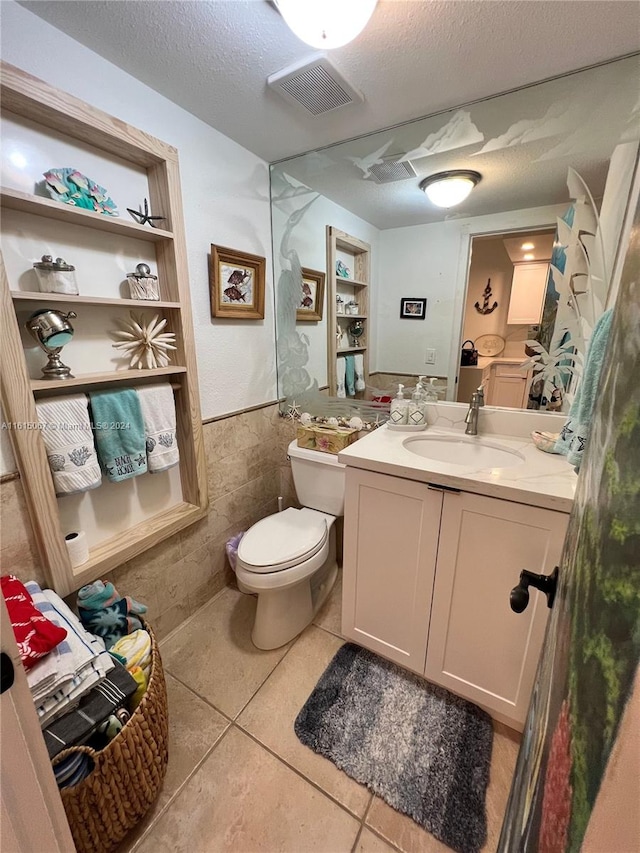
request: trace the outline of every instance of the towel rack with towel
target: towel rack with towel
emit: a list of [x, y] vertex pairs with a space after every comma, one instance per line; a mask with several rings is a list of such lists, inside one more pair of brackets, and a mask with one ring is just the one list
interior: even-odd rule
[[[91, 290], [92, 281], [79, 279], [80, 295], [73, 296], [21, 291], [14, 268], [0, 263], [0, 332], [3, 342], [2, 402], [7, 423], [37, 425], [36, 401], [51, 397], [57, 402], [64, 396], [168, 382], [175, 393], [176, 437], [179, 448], [179, 466], [166, 474], [158, 473], [156, 483], [171, 484], [171, 499], [161, 511], [149, 509], [128, 481], [94, 489], [82, 498], [93, 502], [95, 517], [109, 518], [107, 532], [96, 525], [89, 560], [73, 570], [64, 541], [62, 518], [75, 511], [74, 497], [56, 497], [41, 429], [9, 429], [41, 562], [49, 584], [61, 597], [90, 582], [205, 516], [207, 507], [207, 487], [187, 263], [177, 149], [8, 64], [2, 63], [2, 108], [38, 126], [45, 135], [52, 132], [104, 159], [104, 180], [108, 187], [110, 160], [115, 154], [124, 167], [146, 175], [147, 194], [152, 211], [165, 218], [160, 229], [8, 188], [0, 190], [3, 209], [33, 237], [45, 243], [52, 219], [68, 240], [103, 257], [115, 237], [137, 254], [143, 240], [151, 262], [154, 254], [161, 294], [158, 303], [122, 299], [115, 279], [112, 292]], [[21, 334], [22, 315], [32, 302], [78, 302], [75, 339], [67, 349], [70, 361], [85, 317], [92, 329], [109, 327], [103, 320], [111, 306], [154, 307], [168, 311], [177, 346], [171, 366], [155, 370], [109, 370], [109, 360], [103, 373], [81, 374], [82, 365], [74, 365], [75, 378], [64, 381], [31, 378]], [[127, 490], [127, 498], [114, 513], [100, 501], [118, 500], [118, 490]], [[163, 471], [171, 460], [164, 449], [156, 470]], [[129, 500], [138, 500], [135, 515], [128, 512]], [[87, 334], [82, 345], [91, 348], [91, 338]], [[97, 341], [94, 353], [105, 343]]]

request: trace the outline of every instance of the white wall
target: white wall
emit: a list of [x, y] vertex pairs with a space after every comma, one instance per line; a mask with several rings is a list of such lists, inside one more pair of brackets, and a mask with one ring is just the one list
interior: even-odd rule
[[[276, 399], [276, 382], [268, 164], [161, 95], [10, 0], [2, 2], [2, 59], [175, 146], [179, 150], [190, 278], [203, 419]], [[266, 313], [263, 321], [212, 320], [210, 314], [208, 256], [212, 243], [264, 256], [267, 261]]]
[[[556, 219], [569, 205], [565, 204], [503, 213], [389, 230], [380, 232], [379, 253], [377, 318], [378, 338], [376, 369], [384, 372], [448, 376], [451, 394], [454, 389], [469, 257], [470, 236], [547, 225], [555, 225]], [[400, 301], [402, 297], [427, 298], [427, 314], [425, 321], [400, 319]], [[425, 368], [426, 348], [436, 349], [436, 363]]]
[[[319, 195], [292, 231], [290, 245], [298, 254], [302, 266], [331, 274], [326, 268], [326, 226], [331, 225], [370, 244], [372, 253], [370, 299], [370, 315], [374, 316], [377, 287], [377, 263], [380, 232], [376, 227], [323, 196]], [[309, 360], [306, 367], [311, 377], [317, 380], [320, 387], [327, 385], [327, 307], [326, 300], [328, 285], [327, 279], [323, 320], [315, 323], [306, 322], [296, 323], [296, 331], [309, 337]], [[279, 247], [289, 216], [309, 202], [314, 194], [307, 196], [296, 197], [273, 205], [273, 217], [274, 247]], [[375, 330], [372, 323], [369, 338], [370, 352], [375, 352]], [[277, 252], [275, 260], [276, 282], [280, 273], [281, 258]], [[300, 183], [288, 177], [293, 185]]]

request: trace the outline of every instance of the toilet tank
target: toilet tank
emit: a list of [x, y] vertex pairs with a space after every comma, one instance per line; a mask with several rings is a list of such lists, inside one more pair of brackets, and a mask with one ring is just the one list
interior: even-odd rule
[[301, 506], [329, 513], [335, 516], [344, 515], [345, 470], [346, 466], [339, 462], [336, 455], [299, 447], [294, 439], [289, 445], [288, 449], [297, 496]]

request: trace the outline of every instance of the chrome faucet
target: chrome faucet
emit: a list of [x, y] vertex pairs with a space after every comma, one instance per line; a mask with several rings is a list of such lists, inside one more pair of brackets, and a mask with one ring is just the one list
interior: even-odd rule
[[478, 435], [478, 422], [479, 408], [484, 406], [484, 391], [481, 385], [471, 396], [469, 407], [465, 420], [466, 425], [465, 434], [468, 435]]

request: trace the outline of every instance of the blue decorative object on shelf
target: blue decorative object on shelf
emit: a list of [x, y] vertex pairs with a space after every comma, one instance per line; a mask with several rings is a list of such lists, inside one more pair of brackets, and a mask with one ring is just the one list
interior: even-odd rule
[[351, 273], [348, 267], [339, 259], [336, 263], [336, 272], [337, 276], [341, 277], [346, 279], [351, 278]]
[[107, 215], [119, 216], [117, 206], [107, 194], [107, 190], [75, 169], [71, 168], [54, 168], [44, 173], [47, 191], [54, 200]]

